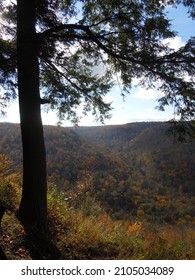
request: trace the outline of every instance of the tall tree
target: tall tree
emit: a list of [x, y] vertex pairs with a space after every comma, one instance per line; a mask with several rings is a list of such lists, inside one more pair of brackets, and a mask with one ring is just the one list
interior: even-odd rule
[[122, 95], [130, 91], [134, 77], [138, 79], [141, 86], [156, 87], [165, 94], [159, 101], [159, 108], [163, 109], [168, 104], [174, 104], [177, 112], [183, 120], [194, 118], [195, 106], [194, 102], [195, 92], [193, 77], [195, 73], [195, 66], [194, 51], [195, 41], [193, 36], [187, 44], [176, 52], [164, 44], [164, 39], [172, 38], [176, 35], [170, 28], [170, 23], [167, 18], [161, 1], [142, 0], [138, 1], [126, 0], [117, 1], [113, 0], [82, 0], [78, 1], [74, 0], [18, 0], [17, 3], [8, 5], [3, 0], [1, 5], [4, 9], [4, 20], [2, 24], [2, 36], [0, 40], [0, 80], [4, 88], [4, 94], [0, 101], [8, 100], [18, 95], [20, 109], [23, 150], [23, 193], [19, 213], [19, 217], [23, 223], [45, 231], [47, 227], [47, 198], [46, 161], [40, 104], [47, 103], [51, 109], [56, 109], [61, 120], [67, 118], [77, 122], [78, 118], [75, 110], [78, 106], [82, 106], [84, 115], [91, 110], [97, 119], [102, 120], [110, 115], [111, 104], [105, 102], [104, 97], [113, 85], [117, 77], [118, 81], [122, 86]]
[[18, 85], [20, 112], [22, 138], [23, 156], [23, 187], [22, 198], [18, 214], [19, 217], [22, 222], [31, 226], [38, 225], [39, 229], [44, 231], [46, 229], [47, 205], [46, 192], [47, 194], [46, 169], [46, 157], [40, 106], [41, 102], [39, 86], [39, 68], [38, 53], [39, 51], [36, 33], [36, 11], [37, 1], [32, 1], [20, 0], [17, 4], [17, 53]]

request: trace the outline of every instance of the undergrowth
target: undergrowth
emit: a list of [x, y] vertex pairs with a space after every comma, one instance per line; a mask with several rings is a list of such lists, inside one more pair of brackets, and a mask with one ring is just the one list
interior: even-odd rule
[[[86, 201], [81, 203], [81, 206], [76, 209], [68, 205], [63, 194], [58, 195], [56, 191], [52, 190], [48, 195], [49, 209], [49, 223], [53, 238], [57, 246], [63, 254], [65, 258], [72, 259], [195, 259], [195, 229], [193, 225], [174, 226], [166, 224], [161, 225], [150, 223], [144, 220], [133, 218], [129, 220], [112, 221], [111, 217], [94, 205], [92, 214], [89, 214], [88, 205], [93, 200], [86, 196]], [[97, 208], [97, 213], [93, 210]]]

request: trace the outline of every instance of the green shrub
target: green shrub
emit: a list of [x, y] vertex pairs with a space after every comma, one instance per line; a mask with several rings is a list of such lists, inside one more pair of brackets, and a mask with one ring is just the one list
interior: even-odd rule
[[20, 196], [21, 192], [19, 187], [18, 184], [15, 183], [8, 179], [5, 179], [0, 181], [0, 203], [10, 210], [14, 211], [18, 208]]

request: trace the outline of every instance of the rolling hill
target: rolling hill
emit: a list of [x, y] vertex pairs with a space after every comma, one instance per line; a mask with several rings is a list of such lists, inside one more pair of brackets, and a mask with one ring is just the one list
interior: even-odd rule
[[[193, 141], [186, 143], [174, 143], [173, 138], [166, 135], [168, 125], [164, 123], [132, 123], [124, 125], [92, 127], [84, 127], [68, 128], [49, 126], [44, 127], [48, 169], [49, 182], [53, 184], [58, 190], [63, 192], [67, 196], [67, 200], [71, 203], [79, 205], [84, 197], [89, 196], [94, 203], [100, 203], [101, 207], [116, 219], [124, 219], [131, 215], [145, 215], [148, 219], [153, 218], [169, 222], [177, 221], [183, 217], [193, 217], [195, 214], [195, 210], [193, 206], [195, 191], [195, 142]], [[19, 125], [3, 123], [0, 126], [0, 153], [5, 154], [12, 160], [13, 164], [12, 172], [21, 168], [22, 157]]]

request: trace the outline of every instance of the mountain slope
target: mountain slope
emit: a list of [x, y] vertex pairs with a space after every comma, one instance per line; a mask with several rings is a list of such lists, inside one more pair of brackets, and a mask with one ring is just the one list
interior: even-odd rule
[[[166, 131], [168, 127], [166, 123], [134, 123], [124, 125], [114, 126], [66, 128], [50, 126], [44, 126], [46, 148], [47, 152], [48, 174], [50, 182], [55, 185], [58, 190], [63, 191], [69, 199], [69, 203], [81, 205], [83, 200], [88, 196], [92, 199], [90, 203], [92, 208], [94, 199], [94, 203], [98, 202], [101, 206], [115, 218], [119, 219], [124, 218], [141, 213], [149, 217], [157, 217], [171, 221], [179, 219], [184, 215], [192, 217], [195, 213], [193, 198], [195, 194], [195, 142], [183, 143], [178, 144], [173, 142], [173, 138], [167, 136]], [[0, 153], [5, 154], [13, 161], [13, 171], [21, 167], [22, 155], [19, 125], [7, 124], [0, 124]]]
[[181, 178], [182, 183], [186, 183], [188, 181], [195, 182], [194, 171], [195, 173], [195, 141], [183, 143], [175, 143], [173, 137], [167, 135], [167, 131], [169, 127], [167, 123], [156, 122], [152, 123], [135, 123], [118, 126], [84, 128], [76, 128], [77, 133], [87, 140], [116, 152], [126, 160], [132, 168], [136, 165], [138, 165], [137, 169], [138, 173], [141, 169], [146, 175], [147, 178], [158, 174], [165, 178], [165, 182], [167, 180], [168, 174], [173, 173], [173, 178], [175, 175], [175, 180]]

